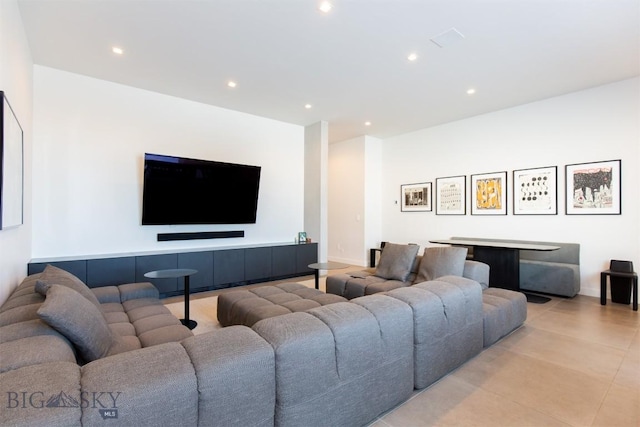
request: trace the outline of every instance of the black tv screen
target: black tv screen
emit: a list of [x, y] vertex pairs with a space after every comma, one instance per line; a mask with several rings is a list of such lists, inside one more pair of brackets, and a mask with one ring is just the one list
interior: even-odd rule
[[142, 213], [142, 225], [194, 224], [247, 224], [256, 222], [259, 186], [261, 167], [169, 156], [145, 153]]

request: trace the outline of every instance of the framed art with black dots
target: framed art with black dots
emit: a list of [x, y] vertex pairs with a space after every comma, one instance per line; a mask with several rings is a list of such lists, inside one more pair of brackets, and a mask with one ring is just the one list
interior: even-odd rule
[[513, 211], [514, 215], [557, 215], [558, 211], [557, 206], [557, 166], [515, 170], [513, 172]]

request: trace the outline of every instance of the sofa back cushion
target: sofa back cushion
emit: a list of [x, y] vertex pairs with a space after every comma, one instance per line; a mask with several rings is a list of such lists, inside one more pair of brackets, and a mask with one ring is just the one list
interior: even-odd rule
[[419, 246], [414, 244], [406, 245], [387, 243], [382, 251], [379, 263], [376, 269], [375, 275], [389, 280], [398, 280], [403, 282], [407, 280], [418, 252]]
[[102, 358], [107, 354], [113, 343], [112, 333], [101, 311], [76, 291], [64, 286], [54, 284], [48, 288], [45, 301], [37, 311], [38, 315], [42, 320], [60, 333], [73, 343], [82, 359], [87, 362]]
[[451, 275], [458, 276], [463, 276], [465, 260], [467, 253], [467, 248], [461, 247], [454, 247], [434, 247], [426, 248], [422, 257], [419, 267], [415, 283], [419, 283], [430, 280], [434, 280], [439, 277]]
[[64, 286], [73, 290], [80, 294], [98, 308], [100, 308], [100, 304], [95, 295], [86, 284], [82, 282], [79, 278], [72, 274], [55, 266], [47, 265], [36, 283], [36, 291], [44, 296], [47, 292], [48, 287], [55, 284]]

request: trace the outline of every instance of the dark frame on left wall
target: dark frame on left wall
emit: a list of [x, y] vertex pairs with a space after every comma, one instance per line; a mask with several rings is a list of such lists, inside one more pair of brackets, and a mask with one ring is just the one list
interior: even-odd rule
[[23, 130], [14, 111], [9, 103], [4, 91], [0, 91], [2, 99], [0, 109], [0, 230], [18, 226], [23, 224], [24, 175], [24, 161]]

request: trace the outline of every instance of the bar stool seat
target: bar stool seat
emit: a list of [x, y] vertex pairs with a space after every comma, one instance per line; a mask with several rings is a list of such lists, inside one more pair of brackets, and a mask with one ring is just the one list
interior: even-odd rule
[[632, 301], [632, 306], [634, 311], [638, 311], [638, 277], [637, 273], [633, 271], [633, 264], [629, 261], [622, 261], [612, 260], [608, 270], [601, 272], [601, 305], [606, 305], [606, 296], [607, 294], [606, 289], [607, 277], [610, 277], [611, 287], [615, 286], [613, 278], [625, 279], [629, 279], [631, 285]]

